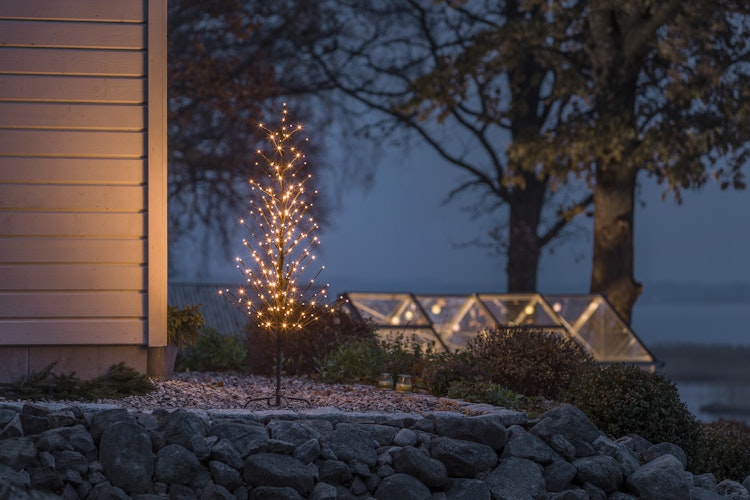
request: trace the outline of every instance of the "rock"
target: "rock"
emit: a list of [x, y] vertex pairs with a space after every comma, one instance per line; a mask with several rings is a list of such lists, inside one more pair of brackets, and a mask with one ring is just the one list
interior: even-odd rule
[[373, 496], [378, 499], [387, 500], [432, 500], [432, 495], [428, 487], [414, 477], [407, 474], [400, 473], [396, 473], [382, 480], [375, 491]]
[[551, 447], [540, 438], [528, 432], [520, 427], [509, 439], [501, 455], [501, 458], [514, 457], [521, 458], [525, 458], [540, 464], [545, 465], [562, 459]]
[[238, 450], [235, 447], [228, 439], [220, 439], [212, 446], [210, 454], [210, 459], [220, 461], [238, 470], [244, 466], [244, 461]]
[[176, 484], [187, 485], [194, 481], [195, 477], [202, 468], [200, 463], [195, 455], [187, 449], [180, 445], [176, 444], [169, 444], [157, 452], [154, 470], [154, 476], [155, 480], [170, 485]]
[[239, 470], [223, 462], [215, 460], [209, 461], [209, 469], [212, 478], [215, 483], [224, 487], [231, 491], [242, 485], [242, 478]]
[[643, 457], [644, 461], [649, 462], [657, 458], [666, 454], [671, 454], [680, 460], [684, 470], [687, 466], [687, 458], [685, 452], [677, 445], [670, 443], [659, 443], [651, 446], [643, 453]]
[[276, 420], [272, 420], [267, 425], [271, 438], [292, 443], [298, 447], [311, 439], [319, 439], [322, 433], [314, 427], [308, 424], [296, 421]]
[[204, 488], [201, 493], [200, 500], [235, 500], [235, 496], [222, 485], [214, 484], [210, 483]]
[[336, 484], [349, 484], [353, 478], [352, 474], [346, 463], [338, 460], [319, 460], [316, 464], [319, 471], [319, 480], [325, 482]]
[[136, 422], [134, 417], [125, 408], [111, 409], [94, 413], [91, 419], [89, 432], [94, 440], [97, 444], [104, 430], [118, 422], [127, 422], [135, 424]]
[[541, 466], [527, 459], [511, 457], [502, 460], [498, 466], [484, 479], [494, 499], [535, 500], [544, 499], [546, 495], [545, 481], [542, 474], [543, 470]]
[[568, 489], [577, 472], [576, 466], [564, 460], [558, 460], [548, 465], [544, 468], [543, 477], [544, 478], [547, 491], [554, 492], [559, 492]]
[[581, 410], [569, 404], [563, 404], [540, 415], [538, 423], [529, 431], [549, 443], [552, 436], [558, 434], [565, 438], [575, 449], [575, 456], [580, 457], [589, 456], [594, 454], [592, 443], [603, 434]]
[[717, 485], [716, 480], [714, 474], [710, 473], [705, 473], [703, 474], [693, 475], [692, 484], [694, 487], [706, 489], [715, 492], [717, 491]]
[[293, 454], [294, 458], [295, 458], [306, 464], [308, 464], [316, 460], [320, 456], [321, 450], [319, 440], [316, 438], [311, 438], [294, 449]]
[[321, 444], [330, 448], [339, 460], [346, 462], [356, 460], [373, 467], [377, 462], [376, 443], [372, 438], [371, 433], [352, 424], [348, 425], [339, 424], [335, 429], [321, 438]]
[[417, 433], [410, 429], [403, 428], [397, 432], [394, 438], [394, 443], [398, 446], [415, 446], [418, 441], [418, 437]]
[[718, 493], [734, 500], [750, 500], [750, 495], [745, 487], [740, 483], [736, 481], [726, 479], [717, 484], [717, 491]]
[[24, 431], [22, 422], [19, 414], [15, 414], [15, 415], [11, 420], [6, 423], [0, 435], [0, 439], [5, 439], [13, 437], [19, 437], [24, 435]]
[[28, 437], [12, 437], [0, 441], [0, 464], [9, 466], [14, 470], [18, 471], [34, 463], [37, 459], [37, 451], [34, 443], [32, 439]]
[[682, 463], [677, 458], [669, 453], [643, 465], [627, 478], [627, 487], [643, 500], [679, 500], [689, 498], [690, 486], [687, 479], [683, 473]]
[[435, 430], [438, 435], [475, 442], [487, 445], [496, 450], [501, 450], [508, 441], [508, 432], [498, 416], [490, 414], [472, 417], [467, 417], [459, 414], [436, 412], [433, 416], [435, 424]]
[[291, 487], [301, 495], [306, 496], [312, 491], [315, 482], [318, 478], [318, 468], [311, 464], [305, 464], [290, 456], [270, 453], [258, 453], [250, 456], [246, 461], [243, 472], [243, 478], [253, 486], [260, 486]]
[[473, 478], [477, 475], [488, 471], [495, 467], [499, 461], [497, 455], [493, 449], [487, 445], [474, 442], [444, 437], [439, 437], [432, 440], [430, 444], [431, 457], [444, 463], [449, 476], [463, 478]]
[[573, 465], [577, 470], [575, 480], [580, 484], [590, 483], [601, 489], [609, 495], [622, 487], [623, 481], [623, 476], [619, 465], [613, 457], [606, 455], [593, 456], [580, 458], [573, 461]]
[[99, 459], [110, 482], [130, 494], [147, 492], [150, 488], [152, 476], [154, 472], [154, 458], [151, 448], [150, 438], [143, 428], [135, 423], [124, 420], [115, 423], [103, 431], [100, 438]]
[[243, 459], [247, 457], [250, 453], [264, 452], [268, 449], [269, 431], [263, 426], [245, 423], [239, 423], [227, 421], [214, 423], [211, 428], [211, 434], [221, 439], [226, 439], [238, 452]]
[[248, 496], [248, 500], [303, 500], [303, 498], [294, 488], [288, 487], [281, 487], [261, 486], [251, 490]]
[[167, 444], [177, 444], [189, 450], [194, 451], [197, 449], [200, 451], [208, 452], [209, 448], [205, 442], [205, 436], [207, 428], [206, 422], [201, 418], [192, 412], [180, 409], [172, 412], [165, 416], [159, 424], [159, 428], [164, 434]]
[[484, 481], [473, 479], [449, 478], [445, 492], [446, 500], [491, 500], [491, 494], [489, 488]]
[[324, 482], [318, 482], [313, 489], [312, 493], [310, 496], [310, 500], [337, 500], [338, 497], [336, 487], [332, 485], [328, 484]]
[[431, 457], [411, 446], [407, 446], [400, 449], [393, 454], [393, 469], [398, 473], [405, 473], [414, 476], [426, 486], [438, 488], [444, 486], [448, 480], [448, 476], [446, 466], [440, 461]]

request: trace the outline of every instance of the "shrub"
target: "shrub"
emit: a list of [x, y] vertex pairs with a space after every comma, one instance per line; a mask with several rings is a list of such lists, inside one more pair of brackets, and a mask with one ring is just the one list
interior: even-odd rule
[[714, 473], [718, 482], [727, 479], [742, 482], [750, 473], [750, 426], [742, 422], [731, 420], [721, 420], [703, 425], [703, 447], [701, 451], [700, 466], [699, 471]]
[[380, 372], [393, 374], [394, 381], [399, 374], [408, 374], [412, 376], [414, 388], [425, 388], [424, 375], [426, 366], [431, 352], [431, 348], [424, 348], [420, 343], [413, 341], [406, 341], [402, 335], [392, 340], [381, 340], [379, 343], [380, 347], [383, 352], [383, 358]]
[[[302, 330], [288, 335], [282, 339], [282, 371], [288, 375], [310, 375], [316, 372], [315, 358], [320, 359], [325, 357], [338, 346], [350, 339], [359, 339], [375, 341], [376, 337], [374, 326], [369, 323], [362, 323], [353, 319], [341, 310], [322, 315], [319, 320], [309, 325]], [[248, 354], [248, 369], [253, 373], [266, 375], [273, 374], [277, 355], [276, 340], [266, 331], [251, 323], [247, 328], [246, 347]]]
[[525, 407], [525, 397], [499, 385], [481, 381], [471, 381], [463, 380], [450, 383], [447, 391], [446, 396], [453, 399], [459, 399], [470, 402], [477, 403], [484, 403], [507, 408], [520, 408]]
[[503, 327], [484, 330], [467, 343], [466, 350], [476, 361], [476, 369], [485, 381], [500, 385], [526, 395], [557, 399], [563, 392], [577, 374], [591, 365], [593, 359], [579, 344], [570, 338], [555, 332], [538, 328]]
[[187, 348], [180, 352], [176, 364], [176, 370], [181, 371], [210, 371], [243, 370], [247, 369], [247, 352], [243, 344], [243, 339], [236, 335], [224, 335], [212, 328], [204, 328], [197, 337], [194, 346]]
[[204, 323], [204, 318], [202, 314], [199, 310], [200, 304], [195, 305], [186, 305], [182, 309], [174, 305], [168, 305], [167, 316], [167, 328], [168, 342], [175, 344], [179, 349], [183, 349], [194, 344]]
[[653, 443], [668, 442], [678, 445], [685, 451], [690, 467], [696, 467], [700, 449], [701, 426], [680, 399], [678, 391], [675, 385], [660, 374], [645, 371], [635, 366], [618, 364], [602, 368], [594, 367], [581, 373], [571, 384], [566, 400], [580, 409], [604, 432], [615, 437], [621, 437], [634, 432]]
[[477, 380], [481, 378], [476, 359], [469, 353], [465, 351], [459, 351], [455, 353], [431, 353], [428, 357], [423, 375], [426, 388], [432, 394], [438, 396], [447, 396], [451, 385], [459, 382]]
[[373, 383], [381, 371], [386, 359], [386, 353], [382, 348], [379, 343], [373, 340], [355, 338], [347, 341], [333, 350], [328, 352], [323, 358], [317, 360], [317, 370], [324, 382], [329, 383]]

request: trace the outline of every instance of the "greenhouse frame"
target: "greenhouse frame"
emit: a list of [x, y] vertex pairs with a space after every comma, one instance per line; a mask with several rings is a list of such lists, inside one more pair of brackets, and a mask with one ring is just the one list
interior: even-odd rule
[[484, 329], [500, 327], [516, 328], [520, 330], [536, 328], [569, 336], [575, 340], [599, 363], [629, 363], [654, 368], [657, 361], [637, 336], [621, 318], [604, 296], [599, 294], [581, 295], [503, 294], [468, 294], [445, 295], [378, 292], [349, 292], [342, 295], [348, 312], [358, 320], [374, 322], [381, 339], [394, 339], [401, 336], [406, 340], [429, 346], [437, 350], [453, 352], [466, 345], [467, 341]]

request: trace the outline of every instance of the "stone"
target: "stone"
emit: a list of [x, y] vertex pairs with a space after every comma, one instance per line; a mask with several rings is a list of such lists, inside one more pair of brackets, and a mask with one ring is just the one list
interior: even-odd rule
[[342, 461], [336, 460], [320, 460], [316, 462], [319, 473], [319, 480], [322, 481], [334, 484], [349, 484], [353, 478], [352, 474], [347, 464]]
[[36, 446], [38, 450], [43, 451], [72, 450], [74, 449], [67, 438], [63, 437], [55, 428], [42, 433], [37, 442]]
[[91, 489], [86, 499], [89, 500], [131, 500], [131, 497], [125, 493], [122, 489], [107, 482], [103, 482], [98, 484]]
[[254, 487], [259, 486], [291, 487], [301, 495], [306, 496], [312, 491], [315, 482], [318, 478], [318, 468], [311, 464], [305, 464], [291, 456], [271, 453], [258, 453], [250, 456], [246, 461], [243, 471], [243, 478]]
[[651, 446], [643, 453], [643, 457], [644, 461], [649, 462], [657, 458], [666, 454], [671, 454], [680, 460], [684, 470], [687, 466], [687, 458], [685, 452], [677, 445], [670, 443], [662, 442], [664, 443], [658, 443]]
[[303, 500], [303, 498], [294, 488], [288, 487], [283, 487], [261, 486], [262, 487], [253, 488], [248, 495], [248, 500]]
[[750, 500], [750, 495], [745, 487], [740, 483], [736, 481], [726, 479], [718, 483], [717, 488], [718, 493], [734, 500]]
[[194, 477], [203, 468], [195, 455], [187, 449], [180, 445], [176, 444], [169, 444], [157, 452], [154, 469], [154, 480], [170, 485], [176, 484], [187, 485], [194, 481]]
[[475, 442], [487, 445], [496, 450], [501, 450], [508, 441], [508, 432], [498, 416], [492, 414], [470, 417], [448, 412], [434, 412], [433, 417], [435, 424], [435, 431], [438, 435]]
[[486, 476], [485, 481], [493, 497], [501, 499], [528, 500], [544, 499], [546, 495], [545, 481], [542, 474], [543, 470], [540, 465], [523, 458], [510, 457], [502, 460], [498, 466]]
[[34, 443], [32, 439], [28, 437], [21, 436], [4, 439], [0, 442], [0, 464], [9, 466], [14, 470], [18, 471], [34, 463], [37, 459], [37, 451]]
[[133, 422], [123, 420], [113, 424], [103, 431], [100, 438], [99, 457], [109, 481], [115, 486], [130, 494], [147, 492], [151, 484], [151, 479], [154, 472], [154, 458], [151, 448], [150, 438], [143, 428]]
[[376, 499], [387, 500], [432, 500], [432, 495], [428, 487], [412, 476], [401, 473], [397, 473], [383, 479], [378, 486], [373, 495]]
[[449, 478], [445, 492], [446, 500], [491, 500], [491, 494], [489, 488], [484, 481], [475, 479], [457, 478]]
[[206, 421], [194, 413], [183, 409], [178, 409], [165, 416], [159, 423], [159, 428], [164, 434], [167, 444], [177, 444], [191, 451], [195, 450], [197, 445], [199, 450], [208, 450], [208, 447], [204, 444], [207, 427]]
[[716, 492], [717, 490], [717, 483], [714, 474], [710, 473], [701, 474], [693, 475], [692, 481], [692, 485], [695, 487], [701, 488]]
[[85, 474], [88, 472], [89, 464], [89, 460], [80, 452], [71, 450], [55, 451], [53, 453], [56, 463], [57, 470], [73, 470], [81, 474]]
[[220, 461], [238, 470], [244, 466], [244, 461], [238, 450], [235, 447], [228, 439], [220, 439], [212, 446], [210, 454], [210, 459]]
[[677, 458], [669, 453], [643, 465], [627, 478], [626, 482], [628, 489], [634, 492], [641, 500], [679, 500], [689, 498], [690, 486], [687, 479], [683, 473], [682, 463]]
[[52, 411], [47, 416], [47, 423], [48, 427], [52, 429], [60, 427], [66, 427], [75, 425], [77, 419], [73, 411], [68, 410]]
[[209, 469], [212, 478], [215, 483], [224, 487], [231, 491], [242, 485], [242, 478], [239, 470], [223, 462], [215, 460], [209, 461]]
[[729, 497], [720, 494], [716, 491], [698, 487], [690, 487], [690, 500], [725, 500]]
[[405, 473], [414, 476], [424, 484], [429, 487], [439, 488], [445, 485], [448, 480], [448, 476], [446, 466], [440, 461], [431, 457], [411, 446], [406, 446], [393, 453], [393, 468], [396, 473]]
[[377, 462], [376, 443], [372, 438], [371, 433], [352, 424], [348, 425], [339, 424], [334, 430], [328, 433], [321, 438], [321, 445], [329, 447], [338, 459], [347, 462], [352, 460], [356, 460], [373, 467]]
[[417, 433], [410, 429], [402, 428], [396, 434], [394, 438], [394, 444], [401, 446], [415, 446], [418, 441], [418, 437]]
[[501, 458], [506, 458], [511, 456], [519, 458], [524, 458], [540, 464], [545, 465], [562, 459], [551, 447], [540, 438], [520, 428], [512, 434], [501, 454]]
[[293, 457], [306, 464], [313, 462], [320, 456], [321, 450], [319, 440], [316, 438], [312, 438], [297, 447], [293, 452]]
[[235, 496], [228, 490], [224, 486], [216, 484], [211, 483], [204, 488], [201, 493], [200, 500], [235, 500]]
[[558, 460], [544, 467], [543, 476], [547, 491], [552, 492], [560, 492], [569, 488], [571, 481], [575, 478], [577, 471], [576, 467], [572, 464], [563, 460]]
[[328, 484], [324, 482], [318, 482], [315, 486], [310, 496], [310, 500], [337, 500], [338, 497], [336, 487], [332, 485]]
[[22, 422], [19, 414], [15, 414], [15, 415], [10, 421], [6, 423], [0, 435], [0, 439], [5, 439], [13, 437], [19, 437], [24, 435], [24, 431]]
[[609, 495], [619, 489], [623, 483], [623, 476], [619, 465], [613, 457], [606, 455], [599, 455], [575, 459], [572, 464], [577, 470], [575, 480], [580, 484], [590, 483], [602, 489]]
[[439, 437], [432, 440], [430, 444], [430, 456], [444, 463], [449, 477], [473, 478], [478, 474], [489, 471], [497, 465], [498, 459], [496, 452], [490, 446], [474, 442], [444, 437]]
[[277, 440], [293, 443], [294, 445], [299, 446], [311, 439], [319, 439], [322, 435], [320, 431], [313, 426], [302, 422], [282, 420], [272, 420], [267, 425], [270, 434], [270, 438]]
[[211, 427], [211, 434], [221, 439], [225, 439], [233, 445], [243, 459], [252, 453], [264, 452], [268, 450], [269, 431], [263, 426], [253, 424], [224, 421], [215, 423]]
[[603, 434], [581, 410], [569, 404], [563, 404], [540, 415], [539, 420], [530, 430], [530, 432], [548, 442], [553, 435], [560, 434], [575, 447], [577, 457], [589, 456], [594, 454], [592, 443]]
[[623, 443], [614, 441], [605, 436], [601, 436], [594, 441], [593, 445], [600, 455], [607, 455], [613, 457], [620, 466], [623, 476], [627, 477], [635, 471], [641, 464], [638, 454]]
[[95, 443], [98, 443], [100, 437], [104, 430], [110, 427], [117, 422], [121, 422], [123, 421], [136, 424], [135, 418], [125, 408], [120, 408], [116, 409], [110, 409], [94, 413], [91, 418], [89, 431]]

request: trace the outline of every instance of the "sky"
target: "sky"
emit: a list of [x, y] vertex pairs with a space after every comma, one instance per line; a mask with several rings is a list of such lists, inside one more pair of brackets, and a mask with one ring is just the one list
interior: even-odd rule
[[[460, 176], [460, 171], [434, 157], [429, 151], [413, 149], [408, 152], [394, 151], [380, 158], [373, 185], [368, 189], [329, 177], [320, 190], [331, 189], [338, 201], [320, 232], [321, 243], [317, 250], [318, 261], [326, 267], [320, 278], [329, 284], [334, 295], [350, 291], [405, 291], [430, 293], [505, 292], [505, 261], [486, 249], [461, 244], [487, 231], [486, 221], [474, 221], [459, 202], [444, 203], [445, 198]], [[673, 200], [661, 201], [662, 188], [647, 178], [641, 178], [642, 186], [636, 211], [635, 277], [648, 289], [650, 284], [665, 283], [721, 285], [735, 283], [750, 284], [750, 191], [720, 190], [714, 182], [697, 192], [686, 192], [681, 206]], [[539, 288], [541, 292], [584, 293], [588, 291], [592, 234], [589, 226], [584, 225], [584, 230], [558, 247], [552, 255], [545, 252], [540, 263]], [[208, 266], [189, 266], [178, 278], [183, 281], [235, 281], [239, 276], [230, 258], [218, 252]]]

